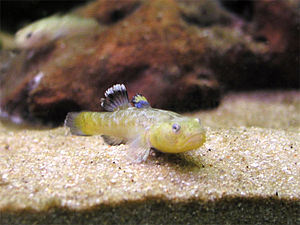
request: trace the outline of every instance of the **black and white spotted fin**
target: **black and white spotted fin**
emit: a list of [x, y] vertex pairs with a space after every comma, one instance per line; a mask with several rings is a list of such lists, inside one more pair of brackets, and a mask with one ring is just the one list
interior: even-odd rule
[[114, 111], [118, 109], [131, 107], [131, 105], [129, 101], [127, 92], [126, 88], [124, 84], [117, 84], [106, 90], [105, 94], [105, 98], [102, 98], [101, 101], [101, 105], [106, 111], [110, 111], [110, 112]]

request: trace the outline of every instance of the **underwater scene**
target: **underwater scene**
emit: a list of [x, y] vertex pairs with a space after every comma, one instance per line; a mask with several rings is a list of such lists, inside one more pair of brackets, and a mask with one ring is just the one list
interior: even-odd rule
[[300, 0], [88, 0], [59, 1], [41, 0], [13, 1], [5, 0], [0, 2], [0, 224], [210, 224], [300, 224], [300, 28]]

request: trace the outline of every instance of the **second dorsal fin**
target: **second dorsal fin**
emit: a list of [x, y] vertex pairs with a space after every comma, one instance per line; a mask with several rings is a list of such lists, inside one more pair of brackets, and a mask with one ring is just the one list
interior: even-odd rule
[[132, 102], [136, 108], [146, 108], [150, 107], [150, 105], [146, 98], [145, 96], [144, 98], [144, 96], [140, 94], [136, 94], [132, 99]]
[[107, 111], [114, 111], [121, 108], [126, 108], [131, 106], [131, 104], [129, 102], [128, 96], [126, 88], [124, 84], [117, 84], [106, 90], [105, 94], [105, 98], [102, 98], [101, 101], [101, 106]]

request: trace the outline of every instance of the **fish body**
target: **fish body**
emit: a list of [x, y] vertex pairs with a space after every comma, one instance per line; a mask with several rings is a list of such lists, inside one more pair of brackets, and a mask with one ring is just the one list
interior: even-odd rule
[[50, 17], [44, 18], [33, 23], [21, 29], [16, 33], [15, 37], [15, 41], [18, 47], [25, 49], [36, 48], [40, 47], [57, 39], [64, 36], [72, 34], [77, 34], [86, 32], [91, 31], [97, 27], [98, 27], [98, 23], [94, 19], [88, 18], [84, 18], [73, 15], [65, 15], [63, 16], [55, 15]]
[[65, 124], [71, 129], [71, 133], [79, 135], [105, 135], [105, 139], [115, 144], [124, 143], [130, 143], [129, 155], [134, 161], [139, 162], [145, 161], [149, 153], [151, 147], [166, 153], [179, 153], [198, 148], [205, 142], [205, 132], [198, 119], [183, 116], [174, 112], [152, 108], [144, 96], [136, 95], [133, 99], [134, 106], [131, 106], [128, 100], [126, 89], [124, 85], [115, 85], [105, 93], [106, 99], [102, 99], [102, 106], [111, 112], [90, 112], [68, 113]]

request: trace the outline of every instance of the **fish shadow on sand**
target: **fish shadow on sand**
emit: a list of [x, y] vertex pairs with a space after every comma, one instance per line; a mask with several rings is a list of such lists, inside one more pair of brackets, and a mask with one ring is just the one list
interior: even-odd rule
[[184, 172], [200, 170], [204, 168], [204, 164], [195, 160], [189, 159], [191, 158], [184, 157], [183, 153], [177, 154], [171, 154], [163, 153], [157, 150], [152, 148], [151, 151], [150, 155], [149, 160], [144, 163], [156, 161], [156, 164], [161, 165], [166, 164], [176, 169], [176, 170], [180, 170], [180, 172]]

